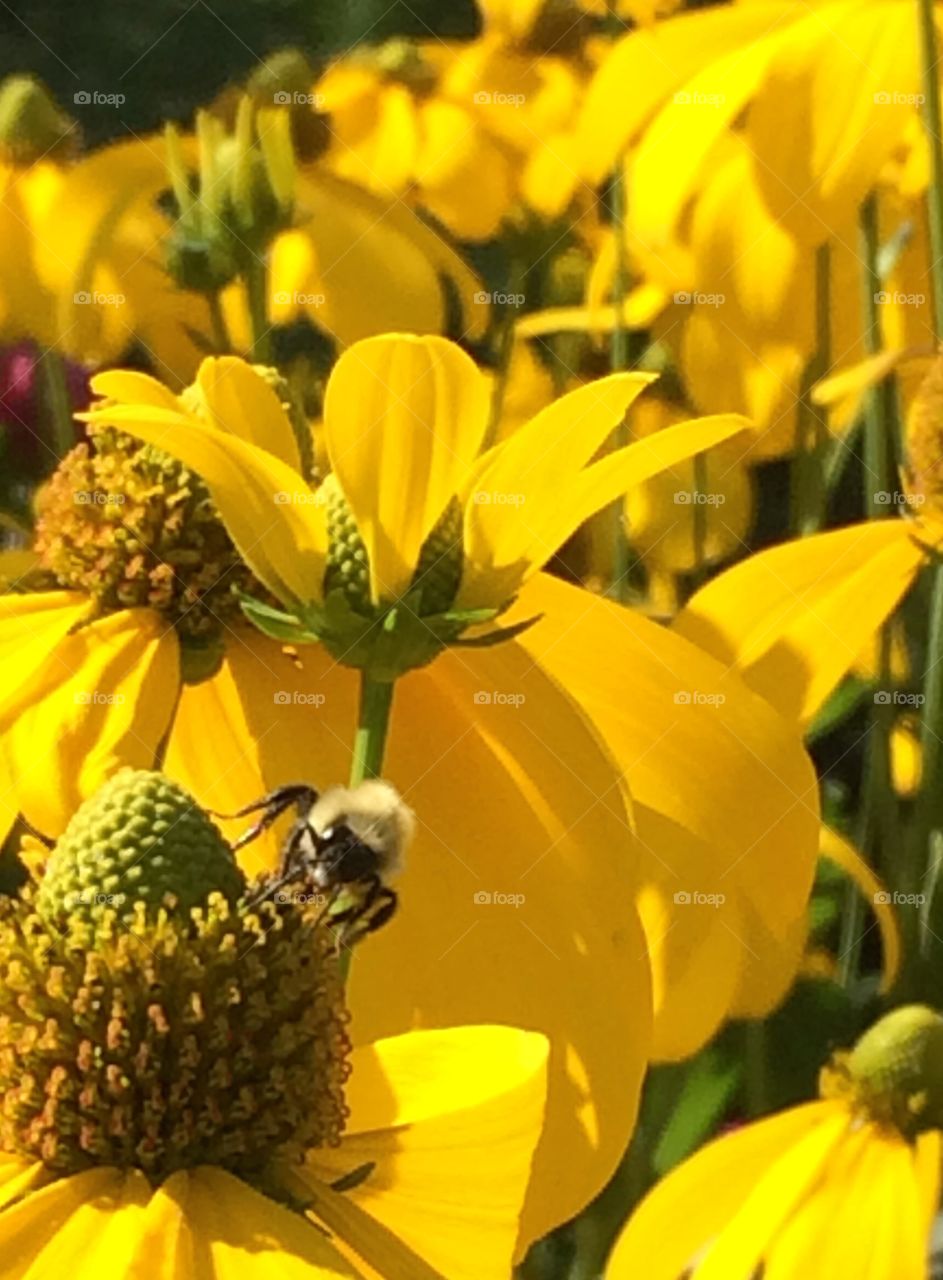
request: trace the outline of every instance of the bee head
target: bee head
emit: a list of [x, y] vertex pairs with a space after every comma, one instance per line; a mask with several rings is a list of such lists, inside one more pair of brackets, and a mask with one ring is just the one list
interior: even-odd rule
[[324, 791], [308, 813], [308, 821], [325, 844], [345, 845], [352, 853], [357, 843], [373, 854], [384, 877], [394, 875], [401, 869], [406, 850], [414, 834], [415, 816], [391, 784], [381, 779], [367, 780], [354, 788], [335, 786]]

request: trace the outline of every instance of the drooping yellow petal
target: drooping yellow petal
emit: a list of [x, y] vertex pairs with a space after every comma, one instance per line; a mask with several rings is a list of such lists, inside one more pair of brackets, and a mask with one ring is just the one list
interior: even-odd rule
[[[633, 31], [617, 43], [604, 61], [588, 89], [580, 123], [584, 149], [584, 171], [592, 182], [600, 182], [614, 165], [618, 156], [662, 103], [703, 67], [735, 49], [740, 52], [745, 64], [754, 56], [767, 57], [761, 38], [777, 30], [795, 14], [789, 4], [761, 2], [718, 8], [681, 16], [647, 29]], [[711, 110], [709, 103], [699, 109]]]
[[442, 1032], [415, 1032], [355, 1050], [346, 1095], [350, 1116], [341, 1146], [312, 1153], [308, 1166], [315, 1176], [328, 1183], [368, 1163], [373, 1165], [368, 1178], [344, 1197], [383, 1223], [450, 1280], [503, 1280], [511, 1271], [518, 1235], [518, 1221], [543, 1120], [546, 1089], [547, 1044], [541, 1036], [498, 1027], [474, 1027]]
[[852, 1128], [850, 1112], [841, 1107], [835, 1114], [822, 1113], [818, 1124], [778, 1153], [773, 1153], [767, 1170], [758, 1178], [717, 1240], [710, 1246], [704, 1260], [694, 1268], [692, 1280], [751, 1280], [776, 1234], [817, 1185], [835, 1154], [850, 1164], [866, 1145], [867, 1138]]
[[148, 405], [101, 405], [86, 415], [88, 420], [112, 424], [174, 456], [205, 479], [228, 532], [243, 559], [262, 583], [290, 608], [320, 596], [326, 554], [327, 534], [325, 506], [295, 470], [268, 450], [205, 424], [197, 417]]
[[539, 568], [580, 521], [579, 517], [553, 542], [554, 525], [567, 515], [566, 489], [617, 426], [636, 397], [655, 380], [652, 374], [620, 373], [598, 380], [567, 394], [545, 408], [512, 436], [485, 454], [467, 480], [462, 496], [465, 504], [465, 568], [458, 604], [469, 607], [504, 604], [514, 593], [529, 568]]
[[607, 1280], [676, 1280], [703, 1249], [722, 1232], [754, 1186], [762, 1179], [777, 1156], [823, 1130], [847, 1123], [832, 1102], [796, 1107], [715, 1140], [668, 1174], [635, 1210], [614, 1249], [606, 1273]]
[[59, 645], [88, 612], [89, 602], [86, 596], [63, 591], [59, 592], [0, 595], [0, 666], [4, 674], [4, 684], [0, 698], [0, 725], [6, 724], [29, 704], [35, 693], [36, 683]]
[[724, 573], [696, 593], [675, 621], [673, 629], [725, 663], [734, 663], [746, 682], [786, 716], [806, 725], [845, 673], [854, 665], [867, 640], [891, 614], [915, 578], [925, 552], [911, 538], [907, 521], [889, 520], [856, 525], [788, 543], [754, 555]]
[[[895, 909], [891, 904], [891, 895], [885, 891], [883, 884], [850, 843], [832, 828], [823, 825], [820, 846], [821, 855], [838, 865], [858, 888], [874, 913], [880, 930], [883, 950], [883, 972], [881, 989], [884, 993], [892, 988], [899, 972], [901, 953], [901, 934]], [[916, 910], [911, 904], [907, 909]]]
[[[795, 922], [803, 917], [815, 867], [820, 826], [817, 782], [798, 730], [709, 655], [634, 612], [542, 574], [524, 588], [508, 620], [542, 614], [542, 622], [522, 635], [520, 642], [589, 713], [627, 778], [640, 842], [643, 884], [661, 897], [660, 923], [649, 900], [645, 920], [656, 920], [658, 930], [648, 938], [655, 965], [668, 975], [656, 1016], [656, 1056], [670, 1058], [691, 1054], [717, 1026], [724, 1000], [705, 992], [707, 973], [701, 974], [699, 987], [676, 987], [672, 977], [694, 971], [700, 938], [716, 938], [721, 990], [731, 981], [728, 962], [719, 960], [731, 947], [728, 930], [741, 950], [741, 966], [760, 963], [771, 946], [793, 947]], [[755, 913], [762, 925], [755, 938], [750, 930]], [[704, 1025], [705, 1009], [716, 1019], [711, 1027]]]
[[115, 369], [97, 373], [91, 383], [96, 395], [124, 404], [145, 404], [175, 412], [179, 412], [180, 404], [174, 393], [155, 377], [139, 371]]
[[106, 616], [61, 639], [34, 688], [33, 696], [6, 728], [4, 744], [19, 806], [32, 825], [48, 836], [59, 835], [76, 808], [119, 767], [154, 768], [159, 746], [171, 721], [180, 681], [178, 644], [174, 631], [155, 611], [135, 608]]
[[[173, 1174], [154, 1194], [139, 1232], [134, 1267], [127, 1280], [227, 1280], [355, 1280], [363, 1274], [344, 1259], [327, 1236], [296, 1213], [266, 1197], [221, 1169], [208, 1166]], [[165, 1257], [165, 1271], [154, 1273], [155, 1257]]]
[[375, 601], [395, 599], [408, 588], [417, 566], [421, 547], [463, 482], [478, 454], [488, 422], [491, 395], [485, 376], [458, 346], [442, 338], [387, 335], [358, 342], [341, 356], [331, 374], [325, 396], [324, 429], [332, 465], [369, 552], [372, 590]]
[[843, 434], [852, 424], [859, 414], [864, 397], [868, 391], [880, 384], [908, 354], [905, 349], [892, 348], [880, 352], [852, 366], [821, 380], [812, 387], [810, 397], [813, 404], [828, 406], [829, 412], [828, 419], [830, 429], [837, 434]]
[[[398, 682], [385, 771], [420, 817], [418, 834], [397, 887], [400, 906], [392, 921], [359, 950], [352, 972], [350, 998], [358, 1041], [396, 1034], [409, 1025], [437, 1027], [496, 1022], [542, 1031], [552, 1043], [548, 1117], [526, 1206], [522, 1239], [529, 1240], [576, 1213], [609, 1178], [632, 1131], [634, 1101], [647, 1063], [651, 999], [646, 948], [633, 902], [634, 850], [615, 771], [584, 716], [517, 643], [491, 649], [449, 653]], [[249, 631], [230, 645], [223, 671], [207, 683], [183, 689], [165, 767], [211, 808], [230, 812], [282, 783], [307, 779], [321, 786], [348, 778], [357, 703], [357, 678], [314, 645], [300, 652], [301, 670], [271, 642]], [[278, 843], [253, 842], [244, 849], [247, 868], [278, 859]], [[227, 836], [246, 830], [244, 819], [224, 824]], [[469, 804], [469, 777], [476, 778], [476, 802]]]
[[0, 1211], [14, 1201], [19, 1199], [23, 1194], [43, 1185], [51, 1177], [45, 1167], [39, 1162], [31, 1162], [22, 1158], [2, 1153], [0, 1157]]
[[21, 1280], [28, 1274], [32, 1280], [59, 1280], [67, 1274], [79, 1280], [91, 1280], [104, 1274], [125, 1274], [133, 1259], [137, 1233], [151, 1189], [144, 1175], [137, 1170], [126, 1174], [113, 1168], [100, 1168], [53, 1182], [0, 1212], [0, 1279]]
[[300, 471], [299, 450], [290, 421], [274, 389], [252, 365], [237, 357], [225, 356], [204, 359], [197, 374], [196, 384], [210, 424], [225, 434], [235, 435], [273, 454], [296, 472]]

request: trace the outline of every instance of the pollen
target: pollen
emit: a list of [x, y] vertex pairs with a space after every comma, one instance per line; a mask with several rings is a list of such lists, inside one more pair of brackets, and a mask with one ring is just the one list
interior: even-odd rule
[[233, 906], [219, 893], [183, 921], [164, 911], [151, 918], [140, 903], [132, 920], [119, 922], [114, 911], [95, 921], [75, 914], [62, 929], [51, 928], [26, 900], [5, 900], [0, 911], [0, 1150], [42, 1162], [52, 1174], [67, 1175], [97, 1166], [141, 1169], [155, 1185], [179, 1170], [211, 1162], [269, 1192], [309, 1148], [336, 1145], [346, 1120], [344, 1089], [349, 1048], [341, 984], [329, 930], [297, 901]]
[[919, 387], [908, 412], [905, 431], [907, 474], [908, 487], [912, 494], [939, 510], [943, 510], [943, 419], [943, 354], [938, 354]]
[[203, 482], [196, 475], [152, 446], [142, 445], [112, 428], [91, 426], [88, 441], [77, 446], [65, 458], [38, 497], [37, 548], [42, 569], [53, 575], [59, 586], [87, 592], [104, 612], [142, 606], [156, 609], [174, 625], [182, 640], [204, 645], [220, 638], [226, 624], [239, 616], [238, 591], [259, 590], [249, 571], [241, 562]]

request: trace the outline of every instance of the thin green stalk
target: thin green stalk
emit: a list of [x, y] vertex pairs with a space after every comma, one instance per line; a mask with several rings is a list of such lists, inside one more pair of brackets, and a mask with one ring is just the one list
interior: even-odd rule
[[71, 450], [75, 443], [75, 433], [73, 419], [73, 407], [69, 391], [63, 358], [51, 348], [44, 351], [41, 361], [43, 383], [42, 392], [46, 423], [48, 427], [52, 445], [57, 457], [61, 459]]
[[265, 259], [252, 256], [244, 271], [243, 277], [246, 288], [249, 313], [252, 345], [250, 352], [251, 359], [257, 363], [272, 364], [270, 332], [271, 328], [268, 313], [268, 268]]
[[[943, 829], [943, 658], [943, 562], [934, 567], [929, 630], [926, 649], [921, 726], [922, 782], [916, 805], [912, 844], [907, 855], [911, 877], [924, 883]], [[933, 0], [917, 0], [917, 4], [924, 97], [922, 115], [930, 158], [930, 182], [927, 195], [934, 329], [937, 342], [943, 339], [943, 142], [940, 135], [941, 98], [939, 80], [939, 49]], [[933, 931], [939, 934], [941, 925], [937, 912], [931, 912], [934, 921]]]
[[829, 370], [831, 362], [831, 326], [830, 317], [831, 259], [830, 246], [827, 241], [816, 250], [814, 295], [815, 311], [815, 350], [805, 372], [799, 400], [797, 434], [797, 451], [794, 463], [794, 526], [801, 535], [805, 536], [818, 531], [824, 519], [825, 489], [821, 454], [827, 437], [827, 427], [822, 410], [811, 401], [811, 389]]
[[[624, 158], [620, 157], [611, 185], [610, 200], [612, 227], [616, 248], [616, 261], [612, 292], [612, 301], [615, 313], [610, 348], [610, 368], [614, 372], [630, 369], [632, 361], [631, 341], [624, 317], [624, 304], [629, 285], [629, 269], [625, 241], [625, 225], [627, 194]], [[623, 503], [615, 504], [613, 518], [613, 572], [612, 595], [617, 599], [626, 599], [631, 557], [625, 530]], [[627, 425], [623, 422], [615, 429], [615, 448], [624, 447], [629, 441]]]
[[219, 291], [212, 291], [207, 296], [211, 325], [213, 342], [216, 353], [221, 355], [230, 353], [232, 349], [231, 341]]
[[923, 87], [922, 119], [930, 156], [930, 183], [927, 195], [929, 226], [934, 328], [935, 336], [938, 342], [943, 338], [943, 142], [940, 135], [941, 99], [939, 77], [939, 50], [933, 0], [917, 0]]
[[[513, 354], [515, 334], [516, 310], [513, 303], [507, 303], [502, 311], [498, 332], [497, 364], [492, 394], [488, 428], [485, 439], [485, 448], [493, 444], [497, 438], [505, 399]], [[514, 297], [523, 294], [526, 276], [526, 272], [518, 255], [512, 255], [508, 284], [508, 295]]]
[[366, 672], [361, 672], [359, 719], [355, 739], [349, 785], [354, 786], [367, 779], [381, 776], [394, 692], [394, 682], [373, 680]]
[[[363, 670], [360, 680], [360, 699], [358, 721], [354, 742], [349, 784], [352, 788], [367, 779], [379, 777], [382, 771], [394, 693], [394, 682], [374, 680]], [[339, 955], [339, 965], [344, 981], [348, 977], [352, 954], [351, 949], [345, 949]]]
[[[896, 514], [887, 496], [895, 487], [893, 461], [893, 439], [895, 428], [894, 396], [892, 383], [886, 379], [867, 393], [865, 405], [864, 459], [865, 467], [865, 503], [869, 519], [884, 518]], [[878, 264], [879, 241], [877, 198], [872, 192], [862, 204], [859, 214], [860, 256], [863, 264], [862, 289], [864, 350], [867, 356], [878, 355], [882, 349], [878, 297], [881, 285]]]
[[707, 459], [705, 454], [701, 453], [694, 456], [693, 469], [694, 490], [692, 494], [692, 530], [694, 563], [692, 573], [692, 581], [694, 590], [701, 584], [707, 571], [707, 528], [708, 510], [706, 502], [701, 500], [701, 496], [707, 494], [708, 486]]

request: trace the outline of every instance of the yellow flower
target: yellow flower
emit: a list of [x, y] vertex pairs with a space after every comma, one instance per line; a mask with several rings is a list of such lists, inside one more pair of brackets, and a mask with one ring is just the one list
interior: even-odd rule
[[[922, 1089], [937, 1097], [940, 1089], [940, 1016], [919, 1006], [895, 1010], [864, 1035], [854, 1050], [823, 1073], [823, 1101], [798, 1106], [717, 1139], [671, 1173], [646, 1198], [630, 1220], [614, 1250], [606, 1272], [607, 1280], [625, 1280], [643, 1274], [647, 1280], [748, 1280], [760, 1270], [770, 1280], [828, 1280], [845, 1273], [881, 1280], [925, 1280], [930, 1231], [937, 1209], [940, 1181], [940, 1113], [927, 1117], [918, 1135]], [[908, 1051], [913, 1055], [894, 1080], [892, 1068]]]
[[102, 797], [91, 797], [50, 855], [38, 884], [0, 904], [0, 1237], [4, 1276], [130, 1274], [230, 1276], [361, 1277], [413, 1275], [418, 1280], [507, 1277], [516, 1258], [519, 1217], [545, 1109], [547, 1043], [542, 1036], [494, 1025], [418, 1031], [352, 1049], [333, 936], [303, 877], [273, 896], [271, 878], [245, 885], [230, 850], [189, 796], [157, 773], [119, 774]]

